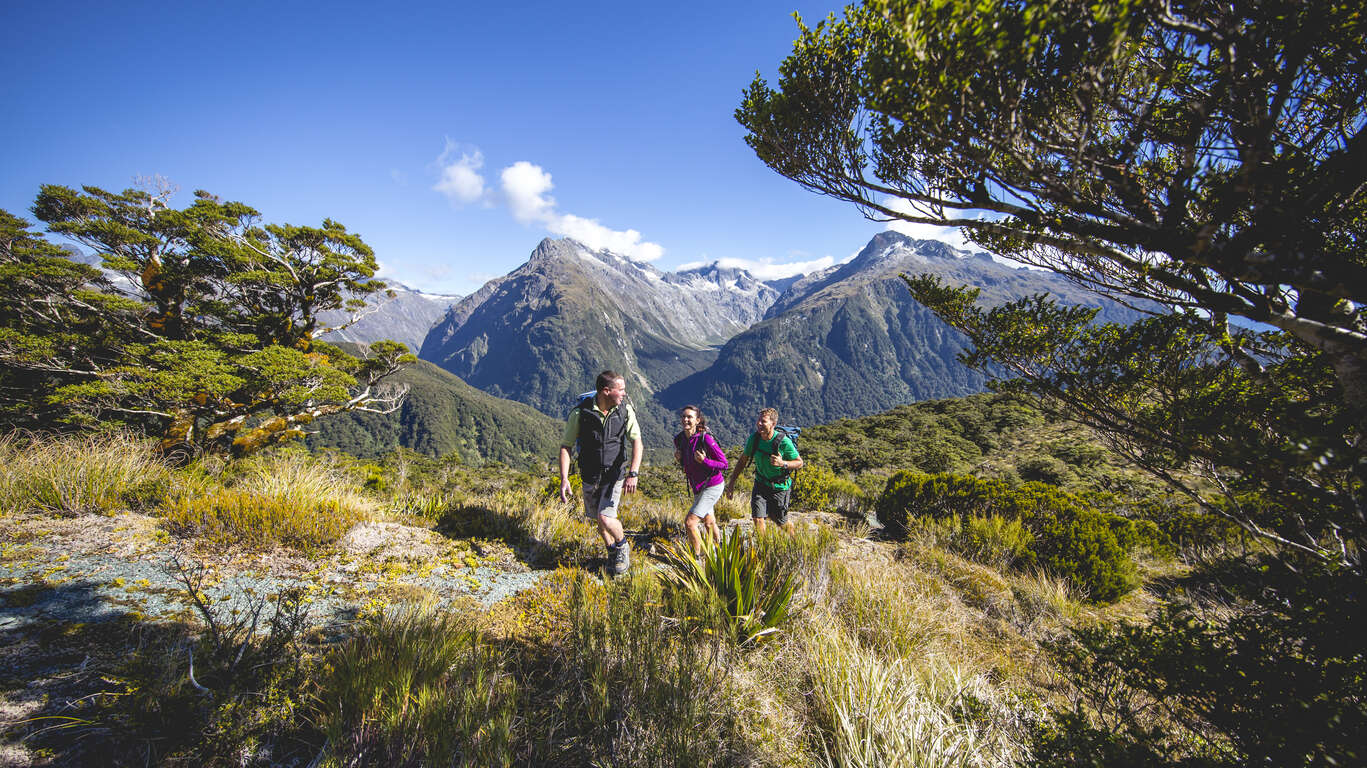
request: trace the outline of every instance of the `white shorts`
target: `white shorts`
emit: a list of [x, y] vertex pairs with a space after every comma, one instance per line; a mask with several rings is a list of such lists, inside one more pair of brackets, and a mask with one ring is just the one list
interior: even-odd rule
[[715, 505], [721, 498], [725, 486], [723, 482], [718, 484], [705, 488], [695, 494], [693, 504], [688, 513], [701, 519], [713, 514]]

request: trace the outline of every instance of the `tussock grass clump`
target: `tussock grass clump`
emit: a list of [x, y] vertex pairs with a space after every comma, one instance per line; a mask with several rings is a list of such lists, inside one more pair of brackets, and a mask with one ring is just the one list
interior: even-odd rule
[[657, 580], [644, 576], [602, 584], [584, 577], [575, 580], [569, 601], [572, 630], [566, 639], [565, 654], [554, 666], [542, 696], [554, 711], [542, 723], [556, 723], [566, 735], [559, 753], [528, 764], [647, 766], [721, 766], [749, 764], [749, 748], [740, 736], [733, 703], [732, 670], [736, 660], [718, 633], [679, 632], [677, 612], [688, 605], [668, 601]]
[[548, 498], [515, 489], [504, 489], [479, 497], [468, 497], [465, 501], [450, 508], [437, 522], [438, 530], [450, 537], [497, 539], [525, 550], [532, 563], [543, 566], [578, 565], [602, 551], [594, 529], [585, 519], [577, 502], [563, 503], [557, 498]]
[[107, 433], [72, 436], [46, 437], [11, 433], [0, 437], [0, 464], [5, 468], [0, 474], [0, 513], [32, 511], [60, 514], [109, 513], [125, 509], [150, 508], [166, 496], [172, 487], [173, 473], [157, 456], [150, 442], [126, 433]]
[[1022, 722], [1017, 710], [985, 676], [936, 656], [925, 656], [916, 661], [903, 658], [888, 658], [861, 645], [834, 627], [811, 636], [812, 716], [822, 735], [825, 765], [842, 768], [868, 768], [890, 766], [1013, 766], [1024, 756]]
[[518, 689], [497, 648], [486, 641], [466, 617], [434, 609], [430, 604], [411, 604], [377, 618], [358, 635], [330, 654], [316, 703], [317, 719], [327, 738], [326, 765], [415, 765], [506, 766], [514, 763], [513, 725], [516, 713]]
[[1005, 571], [1032, 557], [1033, 536], [1020, 520], [996, 516], [970, 516], [941, 518], [923, 517], [907, 521], [907, 537], [925, 547], [940, 547], [973, 561]]
[[832, 566], [827, 606], [830, 613], [846, 632], [857, 638], [865, 646], [883, 649], [890, 656], [915, 657], [933, 645], [967, 633], [963, 612], [954, 610], [954, 598], [940, 585], [899, 566], [841, 562]]
[[315, 456], [300, 450], [284, 450], [239, 461], [228, 466], [224, 473], [224, 479], [230, 487], [265, 496], [305, 501], [326, 502], [354, 510], [361, 514], [374, 514], [377, 509], [376, 503], [359, 491], [359, 483], [335, 457], [327, 454]]

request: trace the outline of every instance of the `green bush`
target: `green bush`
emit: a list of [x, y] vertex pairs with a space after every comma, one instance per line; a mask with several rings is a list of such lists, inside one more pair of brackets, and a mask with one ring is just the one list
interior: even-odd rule
[[878, 520], [890, 534], [899, 537], [906, 536], [909, 520], [914, 517], [944, 518], [994, 514], [998, 503], [1011, 489], [1002, 482], [980, 480], [971, 476], [948, 474], [930, 475], [904, 470], [889, 478], [875, 505]]
[[1105, 517], [1120, 546], [1128, 552], [1136, 552], [1143, 551], [1160, 558], [1170, 558], [1176, 553], [1172, 541], [1152, 520], [1134, 520], [1114, 514], [1106, 514]]
[[1136, 569], [1126, 550], [1119, 544], [1106, 519], [1093, 509], [1076, 504], [1063, 503], [1050, 510], [1039, 509], [1031, 522], [1036, 536], [1034, 547], [1039, 565], [1049, 572], [1066, 578], [1086, 591], [1089, 599], [1096, 602], [1112, 602], [1140, 585]]
[[864, 493], [856, 483], [836, 474], [828, 467], [821, 465], [813, 466], [809, 464], [799, 474], [793, 488], [792, 503], [795, 508], [805, 510], [823, 510], [854, 511], [860, 507]]
[[1102, 464], [1106, 458], [1106, 451], [1097, 445], [1076, 440], [1059, 440], [1048, 443], [1047, 448], [1054, 457], [1075, 467], [1090, 468]]
[[1064, 462], [1051, 456], [1036, 456], [1019, 461], [1016, 465], [1016, 469], [1021, 478], [1028, 481], [1034, 481], [1046, 483], [1053, 485], [1061, 485], [1072, 477], [1072, 472]]
[[[889, 534], [905, 537], [917, 517], [958, 521], [957, 545], [972, 550], [981, 545], [972, 541], [973, 529], [989, 543], [989, 524], [968, 522], [975, 517], [1019, 521], [1032, 538], [1028, 552], [1020, 552], [1013, 542], [1008, 548], [1013, 567], [1041, 566], [1054, 575], [1067, 578], [1098, 602], [1112, 601], [1139, 585], [1134, 565], [1105, 516], [1079, 498], [1044, 483], [1028, 482], [1014, 488], [1003, 482], [952, 474], [930, 475], [902, 472], [891, 477], [877, 504], [878, 518]], [[998, 533], [1005, 533], [1001, 523], [993, 523]], [[1142, 537], [1141, 528], [1134, 529], [1133, 538]], [[991, 544], [1008, 546], [1004, 541]]]

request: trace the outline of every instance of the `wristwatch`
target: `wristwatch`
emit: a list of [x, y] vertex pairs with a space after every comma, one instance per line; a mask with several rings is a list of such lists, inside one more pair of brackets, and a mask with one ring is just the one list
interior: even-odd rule
[[639, 476], [639, 472], [634, 470], [630, 470], [624, 475], [628, 478], [636, 478]]

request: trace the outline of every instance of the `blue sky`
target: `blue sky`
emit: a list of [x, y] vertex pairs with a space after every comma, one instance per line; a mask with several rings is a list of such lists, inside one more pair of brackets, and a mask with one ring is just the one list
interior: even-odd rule
[[197, 188], [252, 205], [269, 221], [316, 225], [329, 216], [359, 233], [376, 251], [385, 275], [422, 289], [463, 294], [518, 266], [543, 237], [569, 235], [646, 260], [665, 270], [718, 259], [773, 277], [847, 259], [885, 225], [865, 220], [853, 206], [809, 193], [763, 166], [744, 143], [732, 114], [756, 69], [771, 79], [797, 34], [793, 10], [811, 23], [842, 7], [833, 3], [758, 2], [622, 3], [353, 3], [9, 2], [0, 36], [5, 118], [0, 124], [8, 150], [0, 163], [0, 207], [25, 217], [40, 184], [93, 185], [121, 191], [140, 177], [161, 175], [180, 187], [179, 205]]

